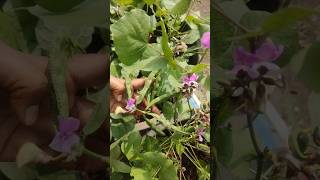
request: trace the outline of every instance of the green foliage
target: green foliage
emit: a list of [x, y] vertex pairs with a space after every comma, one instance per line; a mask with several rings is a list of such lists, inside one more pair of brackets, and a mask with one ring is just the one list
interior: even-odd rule
[[115, 24], [111, 25], [111, 30], [114, 43], [115, 49], [120, 61], [126, 65], [131, 65], [135, 62], [141, 59], [143, 54], [148, 47], [148, 41], [149, 33], [155, 28], [155, 24], [153, 22], [152, 18], [148, 16], [143, 10], [134, 9], [127, 14], [118, 21]]

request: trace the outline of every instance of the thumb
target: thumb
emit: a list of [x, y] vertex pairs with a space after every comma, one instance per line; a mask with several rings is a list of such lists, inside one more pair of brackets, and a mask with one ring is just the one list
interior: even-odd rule
[[110, 89], [112, 94], [119, 103], [122, 100], [124, 91], [125, 91], [125, 81], [122, 79], [117, 78], [113, 76], [110, 76]]

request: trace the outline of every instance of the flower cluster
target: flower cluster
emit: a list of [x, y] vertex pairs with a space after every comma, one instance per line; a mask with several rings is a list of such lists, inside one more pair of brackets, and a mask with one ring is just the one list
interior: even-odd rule
[[186, 92], [190, 94], [192, 91], [198, 87], [198, 81], [197, 83], [198, 77], [197, 75], [193, 73], [194, 74], [184, 76], [182, 79], [183, 92]]
[[133, 98], [129, 98], [127, 102], [127, 104], [125, 108], [127, 111], [132, 112], [136, 109], [136, 104], [135, 106], [136, 100]]
[[233, 74], [237, 75], [241, 72], [244, 72], [248, 74], [250, 78], [255, 79], [265, 74], [270, 71], [276, 71], [280, 69], [277, 65], [272, 62], [276, 60], [282, 55], [283, 49], [284, 49], [282, 45], [276, 46], [271, 40], [267, 40], [258, 48], [253, 52], [247, 52], [244, 48], [240, 47], [235, 50], [234, 53], [234, 63], [235, 65], [232, 71]]

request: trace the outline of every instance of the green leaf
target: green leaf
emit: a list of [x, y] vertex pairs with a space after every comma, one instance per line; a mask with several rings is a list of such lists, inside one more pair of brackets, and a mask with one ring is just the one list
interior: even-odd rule
[[121, 5], [119, 6], [124, 6], [131, 5], [133, 2], [133, 0], [115, 0], [117, 4]]
[[127, 139], [126, 141], [125, 139], [121, 145], [121, 149], [123, 153], [127, 158], [130, 161], [134, 160], [140, 154], [142, 138], [138, 131], [136, 131], [132, 133], [127, 138]]
[[202, 72], [208, 67], [210, 66], [207, 64], [198, 64], [194, 66], [193, 66], [190, 73], [198, 73]]
[[120, 161], [115, 159], [112, 159], [110, 162], [110, 164], [112, 168], [112, 172], [130, 173], [131, 169], [131, 167], [123, 162]]
[[33, 163], [40, 163], [38, 162], [44, 163], [49, 162], [52, 158], [52, 157], [43, 152], [39, 147], [32, 143], [26, 143], [22, 145], [22, 146], [19, 150], [16, 158], [17, 166], [20, 168], [26, 165]]
[[248, 7], [246, 5], [243, 0], [235, 0], [231, 1], [225, 1], [221, 3], [220, 2], [220, 7], [221, 7], [225, 15], [233, 20], [234, 22], [239, 23], [241, 19], [244, 14], [250, 11]]
[[261, 26], [262, 26], [263, 22], [271, 15], [271, 13], [264, 11], [250, 11], [246, 13], [242, 16], [240, 23], [248, 29], [252, 31], [259, 31]]
[[234, 175], [241, 177], [245, 179], [250, 179], [255, 175], [250, 171], [251, 167], [251, 161], [255, 159], [251, 156], [255, 155], [254, 147], [253, 146], [250, 139], [250, 134], [248, 129], [237, 129], [233, 128], [233, 147], [237, 147], [236, 151], [233, 152], [232, 160], [230, 163], [229, 167]]
[[181, 0], [171, 9], [171, 13], [175, 15], [181, 15], [185, 14], [188, 10], [191, 4], [192, 0]]
[[281, 67], [283, 67], [289, 63], [295, 53], [301, 49], [300, 42], [299, 43], [300, 39], [298, 33], [295, 28], [289, 27], [290, 28], [285, 28], [276, 32], [274, 32], [270, 33], [270, 37], [273, 41], [274, 43], [283, 45], [284, 47], [284, 51], [277, 61], [275, 62]]
[[262, 25], [261, 28], [262, 32], [267, 32], [276, 31], [280, 29], [288, 27], [293, 25], [299, 21], [303, 20], [313, 15], [315, 15], [315, 12], [311, 10], [299, 7], [290, 7], [283, 9], [274, 13], [268, 18], [266, 20]]
[[36, 36], [40, 47], [44, 49], [49, 51], [51, 49], [56, 45], [57, 41], [57, 39], [61, 39], [65, 37], [67, 37], [77, 46], [83, 49], [84, 49], [90, 44], [92, 39], [92, 35], [94, 31], [93, 27], [81, 28], [70, 28], [62, 26], [49, 26], [44, 23], [46, 22], [40, 21], [37, 25], [35, 29]]
[[35, 169], [35, 168], [28, 167], [18, 168], [15, 162], [0, 162], [0, 169], [3, 174], [11, 180], [28, 180], [35, 179], [38, 177], [38, 173]]
[[167, 179], [174, 180], [178, 180], [177, 173], [177, 169], [174, 165], [173, 162], [162, 153], [156, 152], [147, 152], [142, 155], [142, 157], [144, 168], [142, 169], [145, 169], [149, 171], [152, 176], [156, 175], [156, 177], [159, 177], [159, 180], [169, 180]]
[[152, 18], [147, 15], [143, 10], [135, 9], [128, 13], [116, 22], [110, 26], [115, 49], [120, 61], [126, 65], [130, 65], [139, 60], [140, 60], [144, 52], [148, 46], [148, 41], [149, 33], [154, 29], [155, 25], [151, 21]]
[[153, 179], [152, 176], [149, 171], [144, 169], [140, 168], [133, 167], [131, 170], [131, 171], [130, 175], [135, 178], [133, 179], [135, 180], [151, 180]]
[[231, 46], [232, 42], [227, 40], [228, 38], [233, 37], [236, 31], [236, 28], [231, 24], [215, 10], [213, 9], [212, 13], [213, 15], [213, 19], [211, 20], [212, 24], [212, 34], [213, 34], [212, 38], [213, 38], [211, 42], [215, 44], [213, 46], [216, 48], [212, 48], [212, 53], [210, 54], [214, 59], [214, 57], [218, 57], [220, 56]]
[[63, 171], [58, 171], [58, 172], [43, 176], [38, 177], [38, 180], [78, 180], [79, 175], [78, 174], [77, 172], [67, 171], [61, 170]]
[[36, 16], [43, 21], [47, 25], [53, 27], [79, 28], [86, 27], [102, 26], [106, 25], [105, 14], [106, 9], [105, 5], [105, 0], [86, 0], [78, 6], [71, 11], [64, 13], [53, 13], [39, 6], [35, 6], [26, 8], [32, 14]]
[[312, 126], [315, 126], [320, 125], [320, 113], [319, 109], [320, 105], [320, 94], [312, 92], [309, 96], [308, 101], [308, 108], [309, 114], [312, 124]]
[[77, 5], [84, 1], [85, 0], [70, 0], [66, 1], [62, 0], [34, 0], [34, 2], [40, 6], [53, 12], [65, 12], [71, 9]]
[[171, 120], [174, 116], [174, 107], [173, 103], [172, 103], [168, 101], [167, 101], [163, 103], [162, 110], [164, 115], [166, 119]]
[[165, 25], [163, 21], [161, 21], [162, 36], [161, 40], [161, 44], [164, 55], [167, 60], [172, 67], [175, 67], [176, 65], [176, 63], [173, 58], [173, 52], [169, 46], [169, 42], [168, 35], [166, 30]]
[[320, 81], [316, 80], [318, 79], [316, 78], [320, 76], [320, 72], [318, 68], [319, 66], [320, 68], [320, 60], [319, 62], [320, 56], [320, 42], [316, 42], [310, 47], [307, 53], [302, 67], [298, 75], [299, 79], [303, 81], [307, 87], [308, 87], [316, 92], [320, 92]]
[[149, 75], [145, 82], [145, 84], [142, 90], [138, 92], [138, 96], [139, 95], [136, 101], [136, 104], [140, 104], [143, 100], [146, 94], [150, 87], [150, 86], [154, 79], [155, 74], [156, 76], [157, 71], [152, 71]]
[[309, 47], [305, 47], [307, 48], [304, 48], [297, 52], [292, 58], [290, 62], [289, 67], [292, 73], [296, 76], [300, 71], [303, 65], [305, 58], [307, 52]]
[[200, 38], [200, 33], [198, 29], [191, 29], [182, 39], [183, 42], [187, 44], [192, 44], [199, 40]]
[[15, 18], [8, 15], [2, 12], [0, 12], [0, 40], [1, 40], [9, 46], [16, 49], [21, 49], [25, 50], [26, 48], [26, 43], [22, 33], [21, 34], [21, 29], [18, 22]]
[[86, 135], [86, 136], [95, 132], [102, 124], [106, 119], [108, 115], [108, 109], [107, 107], [109, 102], [108, 97], [108, 93], [107, 86], [105, 86], [105, 88], [101, 90], [98, 102], [97, 102], [88, 122], [85, 126], [83, 130], [84, 135]]
[[179, 143], [177, 143], [175, 148], [176, 148], [177, 155], [178, 154], [181, 158], [181, 156], [185, 151], [183, 144]]
[[233, 153], [233, 144], [232, 129], [228, 128], [229, 127], [225, 127], [223, 128], [218, 128], [216, 131], [216, 145], [215, 145], [217, 152], [218, 160], [224, 164], [228, 164], [231, 161]]

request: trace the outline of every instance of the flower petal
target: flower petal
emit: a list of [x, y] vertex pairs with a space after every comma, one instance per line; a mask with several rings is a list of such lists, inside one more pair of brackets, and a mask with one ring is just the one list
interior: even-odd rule
[[262, 61], [273, 61], [279, 58], [283, 52], [284, 47], [281, 45], [277, 46], [270, 40], [269, 40], [265, 42], [260, 46], [261, 47], [257, 49], [255, 53], [258, 58]]
[[50, 143], [49, 147], [54, 150], [58, 152], [66, 153], [70, 153], [72, 149], [73, 146], [80, 143], [80, 138], [75, 134], [71, 134], [66, 137], [64, 134], [60, 133], [58, 133], [54, 138], [52, 142]]
[[66, 118], [61, 118], [60, 116], [59, 121], [59, 131], [62, 132], [73, 132], [78, 130], [80, 126], [80, 121], [77, 119], [72, 117]]
[[210, 46], [210, 32], [206, 32], [202, 35], [201, 42], [202, 47], [208, 48], [209, 50]]
[[198, 80], [198, 76], [194, 73], [189, 77], [189, 81], [197, 81]]
[[235, 65], [243, 65], [250, 66], [259, 61], [258, 57], [253, 54], [246, 51], [243, 47], [240, 47], [236, 49], [235, 50], [233, 54], [233, 57]]

